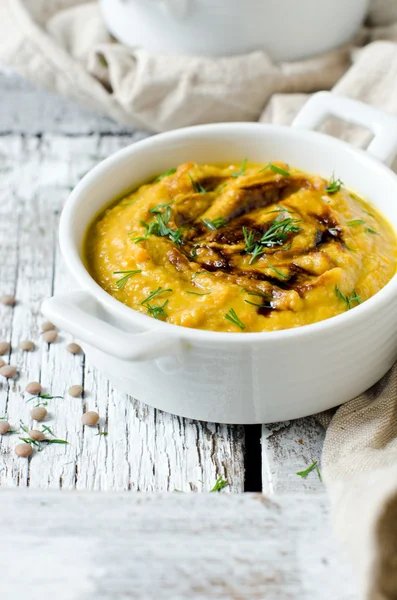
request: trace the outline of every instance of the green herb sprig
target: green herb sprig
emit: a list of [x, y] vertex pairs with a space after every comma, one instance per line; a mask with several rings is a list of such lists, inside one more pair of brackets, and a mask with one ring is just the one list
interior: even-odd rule
[[276, 219], [272, 221], [270, 226], [266, 232], [262, 236], [259, 240], [255, 241], [255, 235], [253, 231], [243, 227], [243, 233], [246, 246], [245, 253], [253, 255], [249, 262], [250, 265], [254, 263], [257, 257], [264, 253], [266, 247], [282, 246], [285, 242], [289, 235], [299, 232], [301, 230], [297, 223], [300, 223], [300, 220], [289, 217], [282, 219]]
[[63, 399], [63, 396], [53, 396], [49, 394], [38, 394], [34, 396], [25, 401], [28, 402], [26, 403], [40, 399], [38, 400], [44, 400], [43, 402], [39, 402], [35, 404], [35, 407], [44, 406], [48, 406], [48, 400], [57, 399]]
[[133, 276], [142, 272], [142, 270], [138, 269], [134, 270], [120, 271], [113, 272], [114, 275], [123, 275], [123, 277], [122, 277], [115, 282], [116, 285], [119, 290], [123, 288], [129, 279]]
[[357, 226], [362, 225], [366, 223], [366, 221], [361, 219], [355, 219], [346, 222], [347, 225], [352, 227], [353, 226]]
[[189, 178], [191, 182], [193, 189], [195, 193], [204, 194], [206, 194], [207, 193], [205, 189], [200, 183], [195, 181], [192, 177], [190, 173], [189, 174]]
[[249, 159], [245, 158], [240, 166], [240, 169], [237, 171], [231, 174], [232, 177], [236, 178], [240, 176], [244, 176], [246, 173], [246, 168], [248, 160]]
[[330, 180], [329, 185], [325, 187], [325, 191], [329, 194], [333, 194], [340, 191], [341, 186], [343, 185], [343, 181], [342, 180], [338, 178], [336, 181], [334, 174], [333, 174]]
[[155, 180], [155, 182], [161, 181], [164, 178], [175, 173], [178, 170], [175, 168], [171, 168], [171, 169], [159, 175]]
[[223, 475], [221, 475], [216, 481], [215, 485], [213, 487], [210, 491], [211, 493], [214, 492], [219, 492], [226, 487], [230, 485], [229, 484], [223, 477]]
[[228, 312], [228, 313], [224, 315], [224, 318], [228, 320], [232, 323], [237, 326], [243, 331], [245, 328], [245, 326], [239, 318], [233, 308], [231, 308]]
[[260, 170], [259, 173], [261, 173], [267, 170], [270, 170], [275, 173], [280, 174], [286, 177], [290, 177], [291, 175], [289, 172], [271, 163], [268, 163], [265, 167]]
[[318, 461], [314, 461], [308, 468], [302, 471], [297, 472], [296, 474], [304, 479], [306, 479], [309, 474], [313, 471], [316, 470], [320, 482], [322, 482], [322, 478], [318, 465]]
[[345, 296], [341, 291], [338, 286], [339, 285], [335, 285], [335, 292], [336, 296], [346, 303], [347, 307], [347, 311], [353, 308], [353, 303], [356, 302], [356, 306], [357, 305], [361, 303], [361, 298], [354, 289], [350, 296]]
[[148, 311], [149, 315], [157, 319], [161, 317], [166, 317], [168, 316], [165, 309], [168, 303], [168, 299], [161, 305], [152, 305], [148, 303], [155, 298], [156, 298], [165, 293], [174, 291], [171, 289], [162, 289], [160, 286], [150, 293], [148, 297], [144, 299], [141, 303]]
[[[155, 215], [155, 220], [149, 224], [141, 220], [140, 223], [146, 230], [144, 236], [138, 236], [132, 239], [136, 244], [146, 240], [151, 234], [159, 237], [167, 237], [174, 243], [178, 245], [184, 243], [182, 238], [183, 232], [182, 228], [173, 229], [167, 225], [171, 217], [172, 212], [168, 202], [167, 204], [155, 206], [151, 210]], [[164, 212], [161, 212], [160, 208], [165, 208]]]
[[187, 290], [186, 293], [188, 294], [200, 296], [209, 295], [212, 293], [210, 292], [201, 292], [191, 291]]
[[215, 219], [211, 220], [208, 218], [201, 219], [201, 221], [208, 229], [212, 230], [216, 230], [226, 224], [226, 221], [221, 217], [216, 217]]

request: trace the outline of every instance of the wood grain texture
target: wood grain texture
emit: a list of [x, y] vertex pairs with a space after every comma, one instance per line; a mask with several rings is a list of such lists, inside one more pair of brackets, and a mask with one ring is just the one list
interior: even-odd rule
[[321, 471], [321, 456], [323, 443], [325, 435], [325, 431], [312, 416], [304, 419], [262, 426], [262, 480], [264, 493], [281, 493], [290, 491], [295, 492], [322, 490], [324, 486], [316, 471], [311, 472], [305, 479], [295, 474], [306, 469], [316, 460]]
[[[68, 446], [54, 445], [34, 454], [30, 462], [16, 457], [13, 449], [18, 440], [18, 435], [3, 436], [1, 443], [0, 470], [0, 485], [40, 488], [64, 488], [160, 491], [178, 489], [208, 491], [221, 473], [230, 482], [229, 491], [239, 492], [244, 490], [244, 428], [198, 423], [178, 418], [150, 408], [117, 392], [107, 381], [81, 357], [66, 353], [65, 346], [70, 339], [61, 334], [57, 342], [49, 346], [40, 340], [41, 301], [52, 294], [70, 290], [73, 285], [60, 256], [57, 243], [58, 218], [69, 191], [84, 173], [104, 157], [130, 142], [126, 136], [91, 135], [71, 136], [44, 134], [38, 136], [4, 135], [0, 137], [1, 176], [0, 187], [0, 280], [2, 293], [15, 293], [19, 301], [14, 308], [0, 306], [0, 339], [12, 341], [10, 362], [18, 367], [19, 377], [15, 382], [2, 381], [0, 391], [0, 416], [7, 414], [13, 426], [18, 426], [20, 420], [31, 427], [29, 396], [23, 392], [28, 381], [37, 380], [43, 382], [44, 392], [65, 397], [49, 401], [47, 422], [58, 437], [69, 441]], [[83, 428], [80, 421], [83, 411], [89, 409], [98, 410], [101, 416], [100, 428], [108, 433], [107, 437], [98, 435], [99, 428]], [[74, 384], [82, 384], [86, 391], [84, 399], [68, 397], [67, 388]], [[23, 353], [17, 348], [20, 339], [32, 339], [37, 345], [35, 352]]]
[[0, 554], [1, 587], [2, 598], [10, 600], [28, 597], [32, 600], [55, 597], [59, 600], [117, 600], [138, 599], [207, 600], [215, 598], [235, 600], [252, 599], [285, 600], [353, 600], [355, 596], [351, 573], [346, 564], [344, 554], [332, 538], [327, 510], [327, 502], [323, 494], [293, 494], [270, 498], [257, 494], [232, 495], [216, 494], [197, 495], [171, 494], [166, 495], [62, 493], [18, 492], [8, 490], [0, 493], [0, 512], [7, 517], [2, 526], [2, 545], [8, 550]]

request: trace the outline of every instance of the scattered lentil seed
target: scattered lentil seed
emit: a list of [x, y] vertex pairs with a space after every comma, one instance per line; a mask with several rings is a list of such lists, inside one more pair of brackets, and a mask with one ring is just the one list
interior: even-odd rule
[[82, 351], [81, 347], [77, 344], [73, 342], [71, 343], [69, 343], [66, 347], [67, 351], [74, 355], [78, 354]]
[[7, 378], [11, 378], [15, 376], [17, 371], [15, 366], [9, 365], [5, 365], [0, 368], [0, 375], [1, 375]]
[[9, 342], [0, 342], [0, 355], [3, 355], [8, 353], [10, 349], [11, 346]]
[[5, 421], [0, 421], [0, 435], [6, 434], [10, 429], [10, 425], [9, 422], [4, 420]]
[[58, 334], [56, 330], [50, 330], [48, 331], [47, 331], [42, 334], [42, 338], [45, 342], [49, 344], [54, 343], [58, 336]]
[[42, 387], [40, 383], [38, 382], [30, 382], [26, 387], [26, 392], [27, 392], [33, 395], [37, 395], [41, 393], [42, 391]]
[[28, 434], [30, 438], [38, 441], [42, 441], [46, 439], [44, 433], [38, 430], [32, 429], [34, 430], [29, 430]]
[[94, 426], [98, 423], [99, 419], [100, 418], [98, 413], [94, 411], [89, 411], [85, 413], [84, 413], [81, 418], [82, 423], [87, 426]]
[[33, 449], [31, 445], [27, 443], [20, 443], [22, 444], [18, 444], [15, 448], [15, 453], [20, 457], [29, 457], [33, 453]]
[[35, 344], [31, 341], [27, 340], [22, 340], [19, 344], [20, 349], [27, 352], [31, 351], [35, 348]]
[[41, 407], [34, 407], [30, 412], [31, 418], [37, 421], [41, 421], [44, 420], [48, 413], [46, 409], [44, 407], [40, 406]]
[[10, 295], [4, 295], [0, 297], [0, 303], [1, 303], [7, 306], [14, 306], [16, 303], [16, 299], [14, 296]]
[[48, 322], [44, 322], [41, 327], [41, 331], [42, 333], [57, 329], [56, 328], [55, 325], [50, 322], [46, 321]]
[[83, 387], [80, 385], [72, 385], [68, 390], [68, 394], [71, 396], [76, 398], [82, 395], [83, 391]]

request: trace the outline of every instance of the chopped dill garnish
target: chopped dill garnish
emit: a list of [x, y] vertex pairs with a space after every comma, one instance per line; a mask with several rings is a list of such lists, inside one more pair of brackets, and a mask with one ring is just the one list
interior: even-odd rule
[[201, 194], [205, 194], [207, 193], [203, 186], [198, 182], [195, 181], [192, 177], [190, 173], [188, 173], [194, 192], [197, 193]]
[[245, 158], [240, 166], [240, 170], [230, 174], [232, 177], [236, 178], [240, 176], [244, 176], [246, 173], [246, 167], [248, 160], [249, 159]]
[[375, 219], [376, 219], [375, 215], [371, 213], [364, 209], [362, 209], [363, 211], [364, 212], [368, 215]]
[[296, 474], [304, 479], [306, 479], [309, 474], [313, 471], [316, 470], [317, 474], [319, 478], [320, 482], [322, 482], [322, 479], [320, 471], [318, 467], [318, 461], [314, 461], [308, 468], [302, 471], [297, 472]]
[[277, 219], [271, 222], [271, 225], [258, 241], [255, 241], [255, 235], [253, 231], [243, 227], [243, 234], [246, 245], [245, 252], [252, 255], [252, 257], [249, 262], [251, 266], [258, 256], [265, 252], [265, 248], [283, 245], [290, 234], [299, 232], [301, 228], [296, 225], [301, 221], [296, 219], [289, 217], [282, 219]]
[[221, 217], [216, 217], [215, 219], [211, 220], [207, 218], [201, 219], [200, 219], [203, 224], [209, 229], [212, 230], [216, 230], [226, 224], [226, 221]]
[[162, 214], [161, 209], [170, 206], [174, 201], [172, 200], [166, 203], [160, 204], [156, 206], [149, 209], [149, 212], [151, 213], [158, 214], [156, 213]]
[[98, 436], [107, 436], [108, 434], [108, 432], [106, 431], [100, 431], [95, 435]]
[[242, 229], [246, 246], [246, 252], [250, 253], [253, 249], [255, 245], [255, 234], [253, 230], [249, 230], [244, 226], [243, 225]]
[[264, 168], [259, 171], [259, 173], [269, 170], [273, 171], [275, 173], [280, 174], [286, 177], [290, 177], [290, 173], [287, 171], [271, 163], [268, 163]]
[[155, 180], [155, 182], [161, 181], [164, 178], [175, 173], [177, 169], [175, 168], [173, 168], [159, 175]]
[[214, 486], [210, 491], [211, 492], [218, 492], [220, 491], [229, 485], [229, 484], [223, 477], [223, 475], [221, 475], [216, 481], [215, 485]]
[[361, 302], [361, 298], [354, 289], [350, 296], [345, 296], [340, 290], [338, 286], [339, 285], [335, 285], [335, 292], [336, 296], [346, 303], [347, 307], [347, 311], [354, 307], [352, 305], [354, 301], [358, 304], [362, 303]]
[[345, 223], [349, 226], [355, 226], [362, 225], [366, 223], [366, 221], [361, 219], [355, 219], [353, 220], [348, 221]]
[[202, 296], [206, 295], [210, 295], [212, 293], [210, 292], [202, 292], [202, 293], [194, 291], [186, 291], [186, 293], [194, 295]]
[[[169, 205], [171, 202], [155, 207], [151, 210], [155, 215], [155, 220], [148, 224], [141, 220], [140, 223], [145, 229], [145, 235], [133, 238], [133, 240], [136, 244], [146, 240], [151, 235], [155, 235], [159, 237], [167, 237], [176, 244], [183, 244], [182, 235], [182, 228], [173, 229], [168, 226], [168, 223], [171, 217], [172, 211]], [[159, 211], [159, 207], [165, 208], [164, 212]]]
[[157, 305], [153, 306], [149, 304], [145, 304], [146, 309], [147, 308], [149, 315], [156, 319], [158, 319], [161, 317], [166, 317], [168, 316], [165, 310], [164, 309], [165, 307], [168, 303], [168, 299], [161, 305]]
[[157, 297], [167, 292], [171, 292], [174, 290], [170, 289], [162, 289], [161, 286], [160, 286], [150, 293], [148, 297], [143, 300], [140, 304], [143, 305]]
[[338, 192], [343, 184], [343, 183], [339, 177], [336, 181], [334, 174], [332, 174], [332, 176], [330, 180], [329, 185], [325, 187], [325, 191], [330, 194], [332, 194]]
[[380, 235], [378, 234], [380, 233], [375, 230], [369, 227], [368, 227], [364, 230], [367, 232], [373, 234]]
[[268, 267], [273, 271], [279, 276], [284, 279], [288, 279], [288, 276], [284, 274], [275, 267], [268, 262]]
[[121, 271], [113, 272], [114, 275], [123, 275], [123, 277], [119, 279], [115, 282], [118, 289], [122, 289], [129, 279], [134, 275], [142, 272], [142, 270], [138, 269], [137, 270], [123, 271]]
[[238, 317], [234, 309], [232, 307], [228, 312], [228, 313], [224, 315], [224, 319], [225, 318], [237, 326], [242, 330], [244, 330], [245, 326], [242, 322]]
[[256, 244], [254, 248], [250, 253], [251, 254], [252, 254], [251, 258], [249, 262], [249, 265], [253, 264], [258, 257], [259, 256], [265, 252], [265, 248], [260, 245], [261, 244]]
[[220, 192], [226, 187], [227, 187], [227, 183], [223, 183], [225, 184], [222, 184], [218, 187], [215, 189], [215, 192], [219, 193]]
[[262, 308], [272, 308], [272, 306], [271, 305], [267, 305], [262, 303], [256, 303], [245, 299], [244, 302], [251, 305]]

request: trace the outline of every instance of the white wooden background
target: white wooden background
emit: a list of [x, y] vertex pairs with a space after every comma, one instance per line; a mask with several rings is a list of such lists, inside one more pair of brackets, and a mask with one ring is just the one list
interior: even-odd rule
[[[20, 420], [30, 426], [28, 396], [23, 390], [29, 381], [42, 381], [44, 394], [63, 395], [64, 399], [50, 400], [47, 423], [58, 437], [69, 441], [67, 446], [51, 445], [27, 460], [15, 457], [14, 450], [18, 435], [4, 435], [0, 441], [0, 488], [62, 489], [161, 492], [175, 490], [209, 492], [218, 476], [223, 475], [230, 485], [221, 494], [262, 490], [266, 494], [289, 494], [280, 501], [284, 512], [289, 505], [297, 525], [283, 531], [283, 515], [273, 505], [264, 533], [279, 550], [268, 557], [277, 573], [266, 578], [263, 574], [248, 596], [228, 587], [208, 593], [207, 585], [165, 597], [179, 598], [305, 598], [327, 600], [349, 600], [353, 598], [351, 581], [345, 572], [343, 585], [339, 577], [345, 568], [331, 538], [327, 503], [322, 485], [314, 471], [305, 481], [295, 474], [320, 458], [324, 431], [312, 418], [260, 428], [209, 424], [182, 419], [153, 409], [118, 392], [81, 356], [73, 356], [64, 349], [70, 339], [62, 333], [57, 342], [49, 346], [40, 340], [40, 306], [43, 299], [73, 286], [60, 255], [57, 242], [57, 228], [60, 212], [70, 190], [87, 170], [114, 151], [149, 134], [132, 131], [34, 88], [11, 74], [2, 74], [0, 78], [0, 294], [15, 294], [18, 301], [14, 308], [0, 306], [0, 339], [13, 343], [9, 361], [18, 367], [19, 377], [14, 381], [0, 381], [0, 416], [7, 414], [12, 425], [18, 426]], [[101, 417], [100, 430], [109, 432], [106, 437], [97, 435], [98, 428], [82, 428], [80, 417], [88, 409], [98, 411]], [[237, 500], [252, 530], [246, 534], [253, 544], [257, 536], [250, 514], [252, 506], [248, 498]], [[221, 525], [215, 521], [229, 505], [218, 504], [211, 519], [213, 534], [203, 533], [209, 548]], [[292, 560], [283, 559], [309, 527], [311, 534]], [[84, 598], [148, 598], [157, 596], [131, 595], [124, 591], [117, 595], [106, 592]], [[71, 384], [82, 384], [85, 390], [85, 398], [70, 398], [66, 392]], [[32, 339], [36, 344], [35, 352], [23, 353], [17, 348], [20, 339]], [[324, 560], [321, 573], [314, 568], [313, 555], [317, 550]], [[50, 496], [60, 511], [69, 495]], [[0, 507], [13, 505], [9, 492], [0, 496]], [[83, 598], [82, 590], [76, 583], [76, 595], [56, 596], [60, 599]], [[312, 544], [308, 566], [303, 563], [311, 537]], [[83, 495], [82, 506], [95, 505], [96, 501]], [[279, 582], [273, 588], [284, 592], [280, 596], [272, 592], [272, 577]], [[118, 496], [122, 514], [126, 496]], [[308, 574], [304, 587], [298, 571]], [[40, 492], [33, 501], [39, 504], [45, 496]], [[199, 533], [190, 522], [191, 537]], [[132, 506], [138, 507], [140, 501], [133, 497]], [[22, 494], [21, 507], [29, 498]], [[337, 577], [331, 586], [325, 580]], [[3, 555], [0, 565], [9, 564]], [[168, 500], [170, 508], [178, 500]]]

